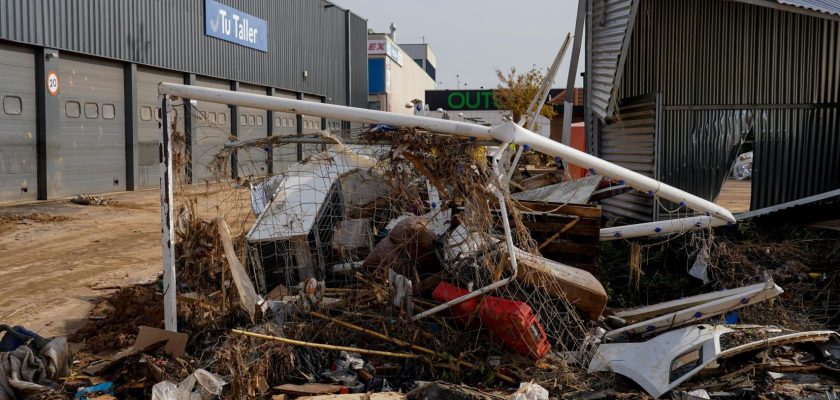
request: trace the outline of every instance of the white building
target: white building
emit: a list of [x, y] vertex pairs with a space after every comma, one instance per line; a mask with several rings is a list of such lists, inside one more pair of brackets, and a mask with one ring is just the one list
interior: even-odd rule
[[369, 96], [368, 108], [405, 114], [413, 114], [413, 108], [407, 108], [405, 104], [411, 104], [413, 100], [423, 100], [426, 90], [435, 89], [435, 70], [436, 58], [429, 45], [406, 45], [412, 49], [410, 53], [394, 42], [393, 34], [377, 33], [368, 33], [368, 76]]

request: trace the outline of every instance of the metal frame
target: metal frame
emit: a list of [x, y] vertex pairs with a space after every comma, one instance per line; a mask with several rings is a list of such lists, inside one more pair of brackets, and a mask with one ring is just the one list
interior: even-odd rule
[[161, 117], [162, 125], [160, 146], [159, 144], [161, 174], [160, 179], [161, 209], [162, 237], [163, 285], [164, 299], [164, 324], [167, 331], [177, 331], [177, 288], [175, 266], [175, 252], [174, 246], [175, 242], [174, 221], [173, 165], [172, 154], [171, 129], [168, 118], [170, 102], [170, 97], [163, 95], [161, 102]]

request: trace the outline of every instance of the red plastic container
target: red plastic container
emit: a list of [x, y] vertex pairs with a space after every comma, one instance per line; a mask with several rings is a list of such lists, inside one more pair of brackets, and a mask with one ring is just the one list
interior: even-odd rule
[[[450, 314], [457, 319], [463, 326], [477, 327], [478, 316], [477, 311], [480, 301], [480, 296], [455, 305], [449, 309]], [[469, 293], [468, 290], [449, 284], [445, 282], [441, 282], [432, 293], [432, 297], [437, 301], [443, 303], [460, 297]]]
[[[536, 358], [542, 358], [551, 348], [546, 335], [531, 307], [523, 302], [490, 296], [472, 298], [449, 309], [452, 315], [465, 325], [475, 320], [474, 316], [476, 311], [483, 326], [493, 333], [497, 337], [509, 348], [520, 354]], [[440, 302], [446, 302], [469, 293], [469, 291], [442, 281], [433, 292], [433, 298]]]

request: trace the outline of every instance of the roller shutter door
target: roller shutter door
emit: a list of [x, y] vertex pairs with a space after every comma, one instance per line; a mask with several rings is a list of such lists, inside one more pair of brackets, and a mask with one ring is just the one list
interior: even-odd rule
[[[209, 168], [215, 157], [223, 148], [224, 143], [230, 140], [231, 122], [230, 109], [227, 105], [200, 101], [195, 104], [197, 114], [196, 119], [197, 125], [196, 130], [193, 134], [192, 162], [193, 170], [193, 182], [198, 183], [209, 181], [213, 182], [219, 179], [226, 179], [230, 177], [229, 167], [217, 178]], [[207, 78], [197, 78], [196, 82], [197, 86], [229, 90], [231, 85], [226, 81]]]
[[[273, 147], [273, 171], [275, 174], [285, 172], [289, 166], [298, 161], [297, 154], [297, 144], [286, 144]], [[296, 115], [291, 113], [273, 112], [273, 136], [289, 136], [297, 134], [297, 122]], [[290, 99], [296, 99], [296, 94], [289, 92], [278, 91], [275, 91], [275, 96]]]
[[0, 43], [0, 98], [2, 102], [0, 110], [0, 202], [32, 200], [37, 198], [36, 126], [36, 109], [34, 55], [32, 49]]
[[[137, 188], [152, 188], [159, 187], [160, 168], [159, 161], [159, 143], [161, 131], [160, 120], [161, 122], [160, 105], [158, 97], [158, 86], [159, 82], [184, 83], [183, 75], [179, 73], [143, 67], [138, 67], [137, 76], [137, 105], [136, 116], [138, 123], [138, 158], [137, 162], [138, 176]], [[174, 113], [170, 113], [170, 117], [176, 120], [176, 130], [183, 135], [184, 129], [184, 113], [182, 104], [180, 100], [175, 100], [173, 104]]]
[[[267, 126], [268, 122], [266, 121], [267, 111], [253, 108], [238, 107], [238, 118], [239, 127], [238, 136], [239, 140], [249, 140], [263, 138], [267, 138]], [[267, 152], [264, 148], [258, 147], [249, 147], [237, 152], [237, 171], [239, 177], [259, 176], [263, 176], [268, 173], [267, 158]], [[246, 93], [266, 95], [267, 91], [264, 87], [243, 84], [239, 86], [239, 91]]]
[[[302, 129], [303, 135], [312, 135], [321, 132], [321, 117], [309, 116], [304, 115], [302, 118], [303, 124]], [[319, 153], [325, 146], [322, 145], [306, 144], [303, 147], [303, 158], [307, 157], [311, 155]], [[320, 98], [316, 96], [305, 95], [303, 100], [321, 103]]]
[[64, 196], [82, 193], [99, 193], [125, 190], [125, 157], [123, 67], [118, 63], [68, 54], [62, 54], [60, 60], [60, 116], [61, 130], [60, 137], [52, 141], [47, 151], [53, 169], [50, 174], [49, 195]]

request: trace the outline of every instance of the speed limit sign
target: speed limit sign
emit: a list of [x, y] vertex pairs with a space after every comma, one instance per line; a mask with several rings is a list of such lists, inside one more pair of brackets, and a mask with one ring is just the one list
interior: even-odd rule
[[55, 96], [58, 95], [60, 85], [58, 76], [56, 72], [51, 70], [48, 74], [47, 79], [47, 83], [46, 81], [48, 91], [51, 96]]

